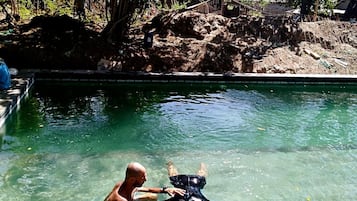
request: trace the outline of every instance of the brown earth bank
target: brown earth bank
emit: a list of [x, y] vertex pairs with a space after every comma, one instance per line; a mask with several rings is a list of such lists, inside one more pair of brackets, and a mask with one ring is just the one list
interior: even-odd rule
[[[191, 11], [161, 14], [153, 18], [150, 23], [132, 29], [126, 40], [120, 45], [112, 43], [100, 35], [100, 29], [88, 25], [67, 16], [39, 16], [32, 19], [29, 23], [21, 25], [11, 30], [2, 28], [0, 32], [0, 57], [4, 58], [8, 66], [20, 69], [81, 69], [115, 71], [175, 72], [202, 72], [279, 73], [302, 74], [357, 74], [357, 24], [348, 22], [326, 20], [314, 22], [296, 22], [293, 18], [283, 17], [255, 17], [241, 16], [237, 18], [228, 18], [214, 14], [203, 14]], [[144, 32], [149, 32], [153, 34], [153, 43], [151, 47], [143, 47]]]

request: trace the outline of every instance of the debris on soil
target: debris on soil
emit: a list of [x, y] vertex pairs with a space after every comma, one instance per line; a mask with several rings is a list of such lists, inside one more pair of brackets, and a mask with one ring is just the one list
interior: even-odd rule
[[[315, 22], [296, 22], [292, 19], [283, 16], [258, 18], [243, 16], [236, 18], [227, 18], [213, 14], [202, 14], [190, 11], [181, 13], [172, 13], [154, 20], [155, 24], [148, 29], [155, 30], [154, 45], [149, 49], [143, 49], [140, 55], [134, 56], [135, 60], [143, 61], [141, 66], [130, 66], [133, 62], [128, 62], [122, 69], [132, 69], [146, 71], [188, 71], [221, 72], [282, 73], [289, 73], [293, 74], [300, 73], [319, 73], [328, 74], [332, 73], [345, 74], [357, 74], [357, 49], [356, 45], [357, 39], [357, 25], [346, 22], [340, 22], [328, 20]], [[332, 65], [326, 69], [322, 63], [334, 64], [336, 58], [350, 64], [347, 68], [340, 65]], [[143, 36], [137, 35], [135, 39], [139, 41]], [[304, 49], [309, 50], [309, 54], [304, 53]]]
[[[309, 73], [326, 74], [357, 74], [357, 23], [327, 20], [314, 22], [297, 22], [293, 19], [285, 16], [271, 17], [264, 17], [240, 16], [236, 18], [228, 18], [215, 14], [203, 14], [191, 11], [186, 12], [161, 14], [152, 19], [151, 23], [134, 29], [129, 35], [128, 40], [119, 46], [110, 44], [100, 36], [99, 32], [91, 30], [84, 24], [79, 23], [68, 17], [59, 16], [55, 17], [42, 16], [22, 26], [12, 33], [0, 34], [0, 56], [4, 58], [10, 66], [18, 68], [74, 69], [93, 69], [117, 71], [175, 72], [212, 72], [223, 73], [230, 72], [311, 74]], [[143, 47], [144, 32], [153, 34], [153, 47]], [[56, 21], [56, 26], [51, 27], [52, 21]]]

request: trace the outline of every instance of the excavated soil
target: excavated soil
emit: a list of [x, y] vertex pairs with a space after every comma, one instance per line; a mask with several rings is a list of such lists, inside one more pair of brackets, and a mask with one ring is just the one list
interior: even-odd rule
[[[50, 17], [42, 16], [34, 18], [31, 22], [20, 26], [12, 32], [0, 31], [0, 54], [11, 67], [36, 69], [40, 68], [49, 69], [94, 69], [118, 71], [175, 72], [179, 71], [190, 72], [233, 72], [311, 74], [357, 74], [357, 25], [349, 22], [332, 21], [328, 20], [315, 22], [295, 22], [293, 18], [283, 17], [269, 17], [259, 18], [244, 16], [236, 18], [228, 18], [214, 14], [203, 14], [190, 11], [185, 12], [162, 14], [157, 16], [148, 24], [131, 30], [127, 40], [121, 45], [109, 44], [104, 38], [100, 37], [99, 31], [91, 28], [81, 22], [65, 16]], [[153, 35], [153, 42], [152, 47], [143, 47], [144, 31], [150, 31]]]

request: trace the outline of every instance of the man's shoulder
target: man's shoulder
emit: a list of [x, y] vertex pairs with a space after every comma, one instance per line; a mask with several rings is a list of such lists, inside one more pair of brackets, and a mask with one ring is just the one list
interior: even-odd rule
[[122, 182], [117, 182], [119, 183], [116, 183], [111, 192], [107, 197], [105, 200], [106, 201], [127, 201], [127, 199], [118, 194], [119, 189], [122, 184]]
[[106, 197], [105, 201], [126, 201], [126, 199], [120, 196], [118, 192], [119, 189], [122, 184], [121, 180], [120, 182], [117, 182], [114, 186], [112, 190], [108, 196]]

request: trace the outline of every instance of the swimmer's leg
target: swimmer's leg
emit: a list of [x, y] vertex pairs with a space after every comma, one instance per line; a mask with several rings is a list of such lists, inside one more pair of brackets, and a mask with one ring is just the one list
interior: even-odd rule
[[173, 162], [171, 161], [170, 160], [167, 164], [168, 175], [170, 176], [174, 176], [178, 175], [178, 171], [177, 170], [174, 166]]
[[207, 169], [205, 164], [203, 163], [201, 163], [200, 166], [200, 168], [197, 173], [199, 176], [203, 176], [206, 177], [208, 173], [207, 174]]

